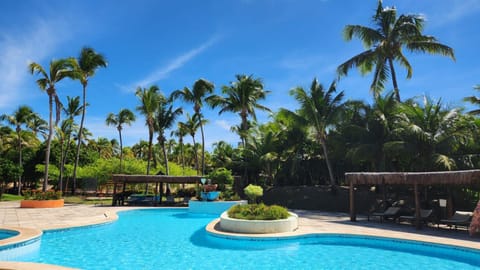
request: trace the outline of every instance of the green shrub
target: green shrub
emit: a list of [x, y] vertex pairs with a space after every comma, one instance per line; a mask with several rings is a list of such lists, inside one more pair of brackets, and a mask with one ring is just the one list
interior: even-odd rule
[[33, 190], [26, 190], [28, 191], [24, 191], [24, 199], [27, 200], [54, 200], [61, 199], [62, 197], [62, 192], [60, 191], [56, 191], [50, 190], [45, 192], [41, 192]]
[[226, 189], [226, 185], [232, 185], [234, 179], [231, 171], [223, 167], [214, 170], [208, 174], [208, 178], [211, 179], [213, 184], [218, 184], [219, 188], [219, 190], [223, 191]]
[[277, 205], [267, 206], [263, 204], [235, 205], [228, 210], [228, 216], [231, 218], [250, 220], [273, 220], [284, 219], [288, 218], [289, 214], [287, 209], [283, 207]]
[[263, 196], [263, 191], [262, 187], [250, 184], [244, 189], [244, 192], [246, 196], [247, 196], [250, 202], [251, 203], [255, 203], [257, 198], [261, 196]]

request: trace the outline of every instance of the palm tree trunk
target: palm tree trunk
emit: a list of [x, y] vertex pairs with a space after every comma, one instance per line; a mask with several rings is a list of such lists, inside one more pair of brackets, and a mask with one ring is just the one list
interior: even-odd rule
[[[64, 151], [62, 153], [62, 157], [60, 171], [60, 181], [61, 185], [60, 186], [62, 193], [64, 192], [63, 187], [63, 178], [65, 166], [66, 161], [68, 152], [70, 147], [71, 130], [68, 134]], [[67, 180], [65, 187], [66, 185], [65, 191], [65, 193], [68, 188], [68, 182]], [[63, 144], [62, 145], [63, 147]]]
[[328, 157], [328, 153], [325, 139], [321, 138], [323, 139], [320, 139], [320, 143], [322, 146], [327, 167], [329, 174], [330, 182], [330, 184], [333, 188], [335, 185], [335, 179], [333, 175], [333, 172], [331, 166], [330, 161]]
[[122, 139], [121, 128], [119, 128], [118, 131], [119, 131], [119, 135], [120, 149], [120, 173], [123, 173], [122, 163], [123, 159], [123, 146]]
[[192, 135], [193, 144], [194, 152], [195, 164], [197, 175], [199, 174], [199, 167], [198, 160], [197, 149], [194, 135]]
[[183, 138], [182, 138], [178, 141], [180, 141], [180, 153], [181, 157], [182, 171], [182, 175], [184, 175], [185, 171], [185, 163], [183, 149]]
[[149, 128], [149, 143], [148, 147], [147, 162], [147, 169], [146, 174], [149, 175], [150, 173], [150, 164], [152, 157], [152, 146], [153, 134], [153, 130], [150, 126]]
[[390, 57], [388, 60], [391, 73], [393, 86], [394, 88], [395, 97], [398, 102], [400, 102], [400, 96], [397, 81], [395, 72], [394, 68], [393, 61]]
[[84, 120], [86, 111], [86, 84], [83, 84], [83, 103], [82, 114], [78, 135], [78, 139], [76, 153], [76, 157], [74, 165], [73, 176], [73, 185], [72, 192], [73, 196], [75, 194], [76, 186], [76, 175], [79, 159], [80, 150], [81, 142], [81, 138], [83, 131]]
[[59, 167], [59, 182], [58, 186], [60, 191], [63, 192], [63, 171], [64, 173], [63, 163], [65, 154], [64, 147], [64, 140], [60, 140], [61, 154], [60, 162]]
[[[22, 148], [20, 132], [21, 131], [17, 130], [18, 143], [19, 149], [19, 168], [23, 168], [22, 159]], [[21, 181], [22, 177], [22, 173], [19, 174], [18, 183], [18, 195], [21, 195], [22, 183]]]
[[200, 125], [202, 140], [202, 176], [205, 175], [205, 142], [203, 126], [201, 117], [199, 117]]
[[167, 152], [165, 146], [165, 140], [162, 140], [161, 144], [164, 156], [164, 161], [166, 173], [166, 175], [169, 175], [169, 170], [168, 163]]
[[47, 190], [48, 184], [48, 170], [50, 155], [50, 150], [53, 131], [53, 97], [50, 93], [49, 96], [49, 132], [47, 140], [46, 152], [45, 157], [45, 162], [44, 179], [42, 191], [44, 192]]

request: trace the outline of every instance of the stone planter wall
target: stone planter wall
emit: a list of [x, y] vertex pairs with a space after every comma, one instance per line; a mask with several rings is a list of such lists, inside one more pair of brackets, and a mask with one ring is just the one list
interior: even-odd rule
[[64, 199], [60, 199], [56, 200], [22, 200], [20, 206], [22, 208], [54, 208], [63, 207], [64, 205]]
[[289, 212], [290, 216], [286, 219], [276, 220], [248, 220], [236, 219], [228, 217], [228, 212], [223, 212], [220, 218], [220, 228], [225, 231], [230, 232], [238, 233], [255, 234], [276, 233], [291, 232], [298, 228], [298, 215]]

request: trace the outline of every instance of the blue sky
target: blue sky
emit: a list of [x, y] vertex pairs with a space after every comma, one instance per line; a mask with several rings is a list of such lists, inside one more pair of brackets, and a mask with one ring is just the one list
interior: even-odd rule
[[[86, 127], [97, 137], [118, 138], [116, 129], [103, 124], [107, 114], [125, 108], [133, 110], [139, 103], [134, 94], [136, 87], [157, 84], [165, 95], [185, 86], [191, 87], [197, 78], [205, 78], [215, 83], [217, 92], [235, 78], [235, 74], [252, 74], [263, 79], [265, 88], [272, 92], [262, 104], [275, 111], [282, 107], [294, 109], [298, 106], [288, 93], [291, 88], [298, 86], [308, 87], [314, 77], [327, 86], [336, 78], [335, 70], [338, 65], [364, 49], [358, 40], [344, 42], [341, 30], [348, 24], [369, 25], [377, 4], [376, 0], [363, 1], [353, 0], [243, 0], [232, 1], [208, 0], [151, 1], [103, 0], [66, 1], [62, 0], [32, 1], [2, 0], [0, 4], [0, 114], [10, 114], [21, 105], [29, 105], [46, 119], [48, 115], [48, 98], [35, 84], [35, 77], [28, 73], [27, 66], [32, 60], [47, 67], [50, 60], [77, 55], [83, 46], [90, 46], [105, 55], [109, 63], [108, 68], [99, 70], [89, 83], [87, 99], [90, 104], [87, 111]], [[428, 19], [424, 33], [431, 35], [455, 49], [456, 63], [447, 57], [416, 54], [407, 54], [414, 71], [412, 79], [406, 81], [404, 72], [397, 66], [402, 99], [425, 94], [436, 99], [440, 98], [449, 106], [467, 106], [461, 98], [475, 94], [473, 86], [480, 83], [479, 47], [480, 4], [479, 0], [398, 0], [384, 2], [384, 6], [395, 6], [399, 13], [423, 14]], [[237, 115], [228, 113], [218, 116], [218, 111], [205, 109], [204, 113], [209, 121], [206, 127], [206, 137], [208, 149], [213, 142], [223, 140], [233, 143], [238, 142], [238, 136], [230, 132], [230, 126], [238, 124], [240, 120]], [[372, 100], [369, 91], [371, 76], [363, 76], [354, 69], [338, 83], [338, 89], [345, 91], [347, 99]], [[131, 145], [148, 137], [143, 117], [137, 114], [139, 118], [131, 127], [124, 127], [124, 145]], [[62, 102], [66, 102], [66, 96], [81, 96], [80, 83], [66, 80], [56, 86]], [[258, 113], [259, 121], [268, 120], [268, 114]], [[178, 103], [191, 113], [191, 105]], [[387, 83], [387, 90], [391, 90], [391, 83]]]

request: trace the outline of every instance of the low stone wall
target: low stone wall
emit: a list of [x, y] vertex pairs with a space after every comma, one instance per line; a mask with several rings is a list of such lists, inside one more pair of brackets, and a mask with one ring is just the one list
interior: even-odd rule
[[290, 216], [286, 219], [274, 220], [250, 220], [236, 219], [228, 217], [228, 212], [223, 212], [220, 218], [220, 228], [224, 231], [238, 233], [255, 234], [276, 233], [291, 232], [295, 231], [298, 227], [298, 215], [289, 212]]

